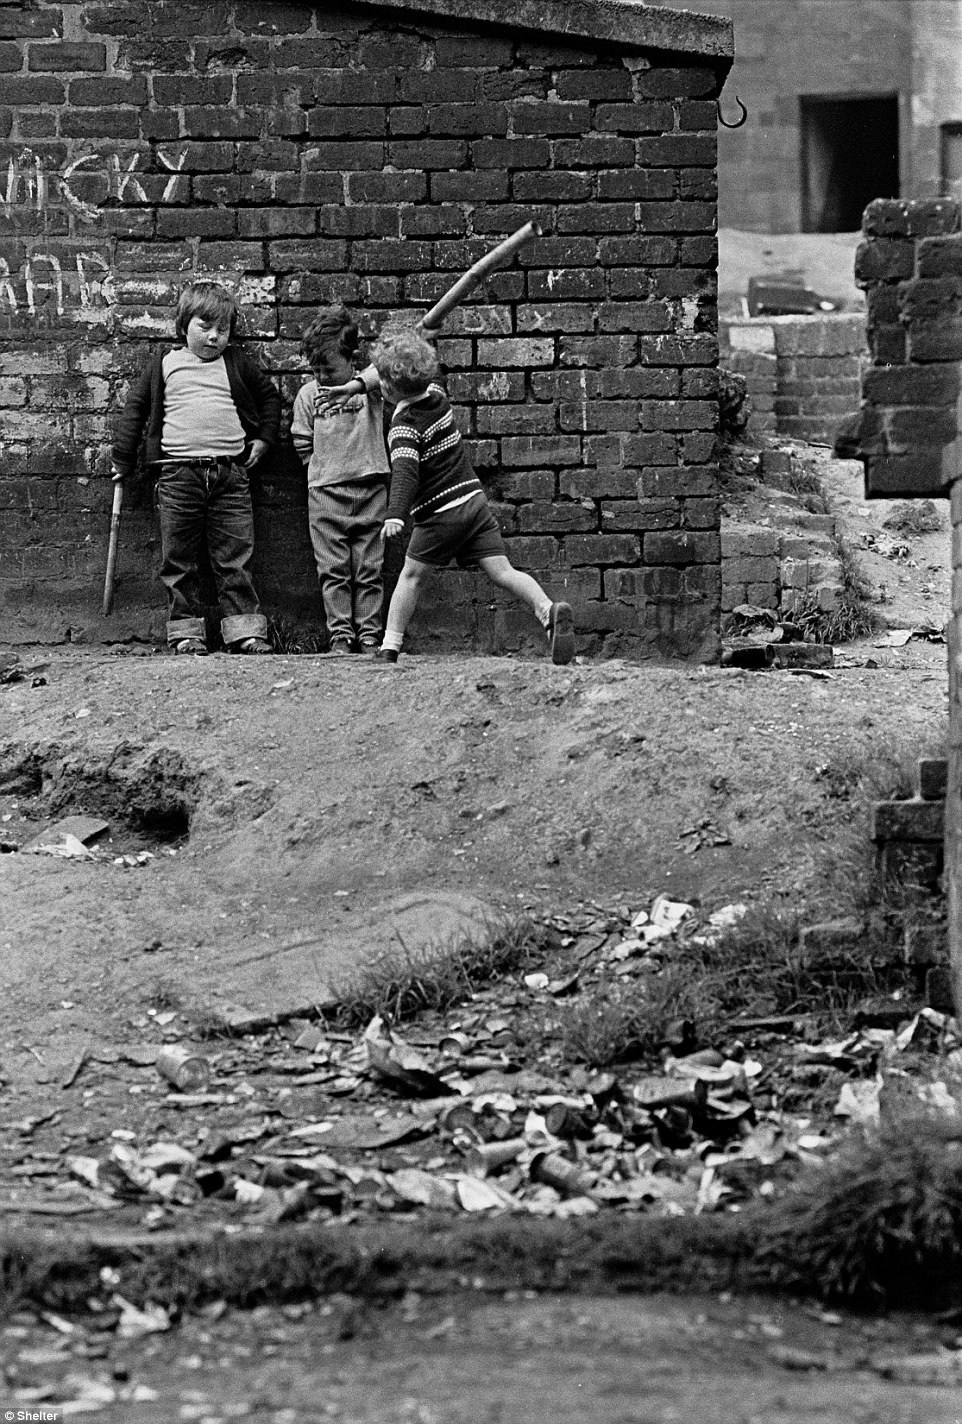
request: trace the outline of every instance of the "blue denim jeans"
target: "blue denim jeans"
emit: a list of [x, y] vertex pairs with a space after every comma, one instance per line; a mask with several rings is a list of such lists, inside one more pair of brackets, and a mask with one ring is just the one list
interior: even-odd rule
[[380, 641], [381, 626], [383, 542], [382, 529], [388, 494], [381, 479], [373, 478], [338, 485], [309, 488], [309, 527], [320, 583], [326, 623], [330, 640]]
[[162, 550], [161, 578], [168, 596], [167, 641], [172, 645], [184, 638], [205, 638], [206, 633], [199, 570], [201, 551], [206, 546], [221, 613], [221, 632], [225, 647], [253, 636], [266, 638], [267, 626], [251, 577], [254, 536], [253, 516], [247, 470], [228, 458], [192, 461], [162, 466], [157, 488]]

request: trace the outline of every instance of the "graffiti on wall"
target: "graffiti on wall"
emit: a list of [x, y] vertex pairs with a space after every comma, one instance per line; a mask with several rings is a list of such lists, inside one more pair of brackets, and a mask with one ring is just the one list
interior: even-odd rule
[[101, 254], [94, 252], [76, 252], [65, 271], [65, 265], [57, 255], [45, 252], [37, 252], [29, 256], [16, 273], [12, 272], [6, 259], [0, 256], [0, 313], [24, 311], [34, 316], [41, 307], [51, 305], [61, 317], [74, 299], [81, 312], [90, 313], [109, 308], [115, 301], [114, 278], [109, 262]]
[[[90, 224], [97, 223], [102, 206], [91, 202], [76, 190], [83, 175], [97, 173], [106, 181], [106, 201], [118, 204], [146, 204], [151, 200], [141, 180], [144, 154], [99, 153], [93, 152], [79, 155], [60, 168], [52, 170], [45, 167], [40, 156], [27, 147], [8, 159], [5, 189], [0, 186], [0, 214], [15, 222], [19, 213], [42, 214], [62, 202], [79, 221]], [[157, 159], [171, 175], [160, 194], [160, 202], [174, 202], [178, 196], [178, 185], [187, 178], [182, 172], [188, 150], [184, 146], [179, 153], [173, 154], [157, 148]]]
[[[145, 186], [143, 164], [150, 159], [149, 153], [83, 152], [55, 170], [45, 165], [41, 156], [27, 147], [9, 157], [5, 173], [0, 167], [0, 216], [14, 231], [65, 207], [77, 222], [91, 227], [99, 221], [103, 206], [148, 204], [153, 201], [172, 202], [185, 195], [179, 185], [188, 181], [183, 169], [188, 151], [186, 145], [176, 151], [157, 149], [157, 159], [169, 177], [158, 195], [152, 199]], [[101, 321], [116, 301], [116, 279], [105, 253], [82, 250], [59, 255], [47, 250], [30, 252], [23, 262], [0, 256], [0, 313], [36, 315], [41, 311], [54, 311], [62, 317], [69, 307], [83, 320]], [[100, 203], [92, 202], [82, 180], [93, 177], [99, 179]]]

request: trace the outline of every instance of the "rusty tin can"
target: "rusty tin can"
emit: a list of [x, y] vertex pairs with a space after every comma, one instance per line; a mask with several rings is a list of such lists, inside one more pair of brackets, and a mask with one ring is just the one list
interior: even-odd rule
[[203, 1092], [210, 1086], [210, 1066], [208, 1060], [201, 1054], [182, 1045], [174, 1044], [166, 1046], [160, 1050], [155, 1061], [156, 1070], [182, 1093]]

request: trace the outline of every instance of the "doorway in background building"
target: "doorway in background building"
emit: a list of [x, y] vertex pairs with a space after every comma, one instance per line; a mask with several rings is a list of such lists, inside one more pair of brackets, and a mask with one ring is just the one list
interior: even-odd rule
[[850, 232], [859, 229], [865, 207], [874, 199], [900, 197], [898, 95], [849, 98], [800, 96], [802, 193], [802, 229], [806, 232]]

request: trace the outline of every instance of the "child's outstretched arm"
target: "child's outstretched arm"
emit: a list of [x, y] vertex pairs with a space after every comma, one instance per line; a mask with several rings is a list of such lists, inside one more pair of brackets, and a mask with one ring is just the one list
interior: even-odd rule
[[319, 385], [315, 401], [315, 412], [319, 414], [343, 408], [347, 401], [356, 396], [380, 391], [380, 381], [375, 367], [371, 365], [366, 367], [348, 382], [333, 386]]

